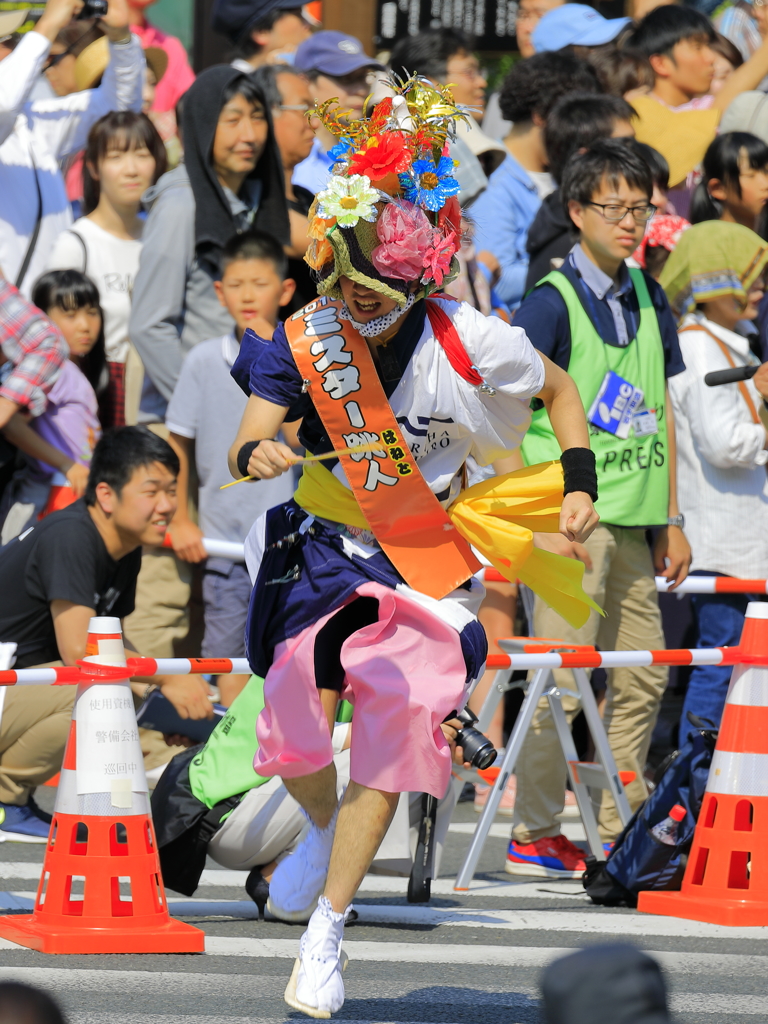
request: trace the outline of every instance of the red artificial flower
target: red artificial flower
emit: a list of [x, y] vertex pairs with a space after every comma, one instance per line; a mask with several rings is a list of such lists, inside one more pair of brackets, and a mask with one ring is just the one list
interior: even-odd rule
[[445, 234], [452, 232], [455, 234], [456, 242], [456, 252], [460, 248], [462, 235], [461, 224], [462, 213], [460, 204], [456, 196], [450, 196], [438, 214], [438, 228]]
[[451, 231], [447, 236], [442, 236], [436, 231], [434, 235], [432, 243], [428, 246], [423, 258], [423, 266], [426, 272], [422, 278], [423, 284], [433, 279], [438, 289], [442, 286], [445, 275], [449, 273], [452, 260], [457, 248], [454, 232]]
[[367, 143], [365, 148], [355, 153], [351, 158], [349, 166], [349, 175], [358, 174], [367, 176], [371, 181], [378, 181], [393, 173], [399, 173], [407, 170], [412, 160], [412, 156], [403, 133], [393, 132], [376, 136]]
[[369, 132], [373, 135], [382, 132], [392, 118], [393, 101], [392, 97], [385, 97], [373, 109], [368, 127]]

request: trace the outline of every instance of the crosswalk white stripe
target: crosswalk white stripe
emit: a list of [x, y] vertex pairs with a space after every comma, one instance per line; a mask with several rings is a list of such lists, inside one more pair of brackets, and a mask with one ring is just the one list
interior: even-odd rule
[[610, 935], [641, 936], [736, 938], [768, 939], [768, 927], [729, 927], [660, 916], [626, 913], [612, 913], [597, 909], [591, 913], [580, 909], [565, 911], [456, 908], [444, 909], [425, 906], [391, 906], [359, 903], [355, 905], [361, 924], [391, 924], [491, 928], [506, 931], [533, 930], [575, 932]]
[[[595, 907], [591, 912], [576, 907], [572, 910], [507, 910], [464, 908], [437, 908], [426, 906], [396, 906], [355, 903], [361, 925], [392, 924], [404, 926], [456, 927], [500, 930], [506, 932], [529, 931], [577, 933], [632, 937], [651, 937], [741, 939], [768, 940], [768, 927], [731, 927], [652, 915], [629, 913], [611, 913]], [[172, 916], [187, 918], [230, 918], [252, 920], [258, 917], [257, 907], [249, 900], [238, 901], [220, 900], [192, 900], [170, 897], [168, 903]], [[11, 893], [11, 904], [8, 909], [32, 909], [33, 893]]]
[[[536, 881], [516, 881], [511, 878], [503, 882], [491, 882], [480, 879], [473, 879], [469, 892], [462, 892], [460, 897], [483, 896], [505, 898], [542, 898], [579, 897], [585, 902], [589, 901], [579, 881], [542, 880]], [[406, 895], [409, 879], [399, 876], [366, 875], [360, 888], [360, 893], [372, 893]], [[243, 888], [249, 871], [225, 869], [204, 869], [200, 881], [200, 888], [214, 887]], [[42, 865], [28, 862], [0, 862], [0, 879], [39, 880]], [[432, 880], [431, 891], [434, 896], [456, 895], [450, 878]]]
[[[352, 961], [366, 961], [417, 964], [457, 964], [529, 968], [542, 968], [555, 959], [576, 951], [573, 947], [541, 947], [462, 944], [434, 944], [362, 941], [344, 938], [344, 947]], [[762, 976], [768, 967], [768, 960], [763, 956], [719, 953], [683, 953], [651, 950], [650, 955], [657, 959], [670, 974], [701, 974], [713, 978], [719, 973], [731, 978]], [[299, 939], [271, 939], [265, 940], [242, 937], [207, 936], [206, 955], [253, 957], [296, 957]]]

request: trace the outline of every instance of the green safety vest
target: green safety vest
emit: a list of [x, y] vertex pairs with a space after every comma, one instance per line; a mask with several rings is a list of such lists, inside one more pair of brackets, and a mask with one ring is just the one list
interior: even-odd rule
[[[254, 771], [253, 765], [258, 746], [256, 731], [256, 721], [264, 706], [264, 679], [253, 674], [244, 688], [221, 719], [202, 750], [195, 756], [189, 766], [189, 781], [193, 796], [210, 809], [220, 802], [244, 793], [269, 781], [269, 777], [262, 777]], [[352, 706], [343, 700], [338, 707], [337, 722], [351, 721]]]
[[[642, 272], [631, 268], [629, 272], [639, 302], [640, 322], [636, 338], [623, 348], [607, 344], [600, 338], [571, 282], [559, 271], [550, 272], [539, 284], [551, 284], [561, 293], [568, 312], [572, 342], [568, 371], [576, 384], [586, 412], [591, 406], [609, 369], [643, 391], [645, 407], [657, 413], [658, 434], [635, 438], [633, 427], [626, 441], [590, 424], [590, 444], [596, 456], [599, 497], [595, 507], [603, 522], [624, 527], [644, 527], [665, 524], [668, 516], [669, 480], [667, 427], [665, 405], [665, 373], [663, 349], [656, 315]], [[526, 466], [558, 459], [561, 452], [545, 408], [533, 412], [531, 425], [521, 445]]]

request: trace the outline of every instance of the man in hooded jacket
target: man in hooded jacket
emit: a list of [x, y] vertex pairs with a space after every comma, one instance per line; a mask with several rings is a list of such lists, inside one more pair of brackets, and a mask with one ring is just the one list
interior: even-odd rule
[[[146, 369], [138, 420], [167, 437], [163, 419], [186, 353], [199, 342], [231, 332], [234, 323], [215, 295], [214, 282], [219, 276], [219, 254], [230, 236], [253, 227], [269, 233], [286, 245], [290, 236], [282, 163], [274, 138], [270, 109], [250, 77], [226, 64], [203, 71], [184, 96], [181, 126], [186, 162], [166, 174], [143, 197], [149, 211], [138, 272], [133, 290], [130, 336]], [[126, 633], [152, 657], [173, 657], [175, 643], [185, 638], [189, 629], [190, 565], [179, 561], [169, 549], [145, 554], [137, 589], [136, 611], [126, 621]], [[174, 751], [164, 748], [158, 761], [167, 761]]]

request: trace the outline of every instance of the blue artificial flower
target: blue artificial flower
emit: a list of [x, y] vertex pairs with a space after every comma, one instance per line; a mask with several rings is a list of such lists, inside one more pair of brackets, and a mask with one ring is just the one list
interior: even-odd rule
[[352, 139], [343, 137], [327, 154], [329, 161], [332, 166], [336, 163], [347, 159], [350, 152], [354, 147], [354, 143]]
[[450, 157], [442, 156], [437, 166], [429, 157], [413, 162], [410, 173], [399, 175], [406, 200], [430, 211], [437, 212], [444, 206], [447, 199], [458, 194], [460, 190], [458, 182], [451, 174], [455, 163]]

